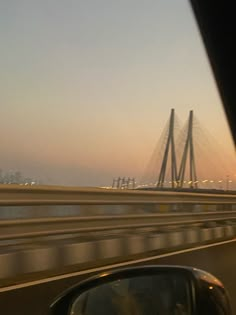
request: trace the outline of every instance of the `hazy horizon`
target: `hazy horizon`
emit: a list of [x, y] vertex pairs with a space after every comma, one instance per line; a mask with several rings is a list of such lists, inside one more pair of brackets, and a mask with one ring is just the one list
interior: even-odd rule
[[[0, 3], [0, 29], [2, 53], [0, 58], [1, 104], [0, 114], [1, 146], [0, 169], [5, 170], [19, 170], [27, 176], [38, 178], [45, 184], [96, 186], [111, 185], [113, 177], [122, 176], [141, 178], [169, 116], [171, 108], [175, 108], [179, 118], [184, 122], [187, 118], [189, 110], [193, 109], [199, 121], [217, 140], [214, 149], [220, 149], [227, 160], [217, 164], [222, 168], [222, 178], [228, 175], [235, 181], [236, 176], [234, 147], [215, 83], [197, 27], [188, 2], [183, 0], [176, 1], [166, 0], [153, 1], [129, 0], [114, 1], [110, 0], [93, 1], [57, 0], [46, 1], [22, 0], [11, 0]], [[201, 169], [208, 168], [203, 159]]]

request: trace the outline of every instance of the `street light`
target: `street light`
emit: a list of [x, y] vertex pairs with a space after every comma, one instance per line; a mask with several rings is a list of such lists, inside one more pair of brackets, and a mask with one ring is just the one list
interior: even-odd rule
[[220, 184], [224, 181], [222, 180], [218, 180], [219, 185], [219, 189], [222, 189], [222, 184]]
[[228, 191], [229, 187], [229, 175], [226, 175], [226, 191]]

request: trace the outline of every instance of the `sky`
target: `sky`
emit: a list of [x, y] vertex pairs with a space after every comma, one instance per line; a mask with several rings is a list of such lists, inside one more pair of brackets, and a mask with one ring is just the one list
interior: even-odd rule
[[227, 160], [230, 177], [236, 176], [234, 147], [218, 93], [198, 30], [190, 7], [187, 0], [51, 0], [9, 0], [0, 2], [0, 44], [1, 48], [0, 63], [0, 141], [1, 145], [0, 166], [2, 170], [19, 170], [24, 174], [40, 179], [45, 184], [92, 186], [111, 185], [113, 177], [124, 176], [141, 177], [169, 116], [171, 108], [175, 108], [177, 115], [183, 122], [187, 119], [189, 110], [193, 109], [198, 119], [216, 139], [215, 146], [231, 157]]

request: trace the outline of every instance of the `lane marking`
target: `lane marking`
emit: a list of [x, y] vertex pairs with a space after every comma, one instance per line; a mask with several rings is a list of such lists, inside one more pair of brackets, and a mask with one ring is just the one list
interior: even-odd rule
[[158, 255], [140, 259], [130, 261], [108, 265], [81, 271], [55, 276], [39, 280], [33, 280], [33, 281], [20, 284], [12, 285], [6, 287], [0, 288], [0, 293], [28, 287], [42, 284], [74, 277], [90, 273], [104, 271], [104, 270], [116, 268], [123, 267], [135, 264], [154, 260], [171, 256], [187, 253], [192, 251], [196, 251], [207, 248], [219, 246], [230, 243], [236, 242], [236, 238], [234, 239], [220, 242], [211, 244], [198, 246], [198, 247], [181, 250], [163, 254]]

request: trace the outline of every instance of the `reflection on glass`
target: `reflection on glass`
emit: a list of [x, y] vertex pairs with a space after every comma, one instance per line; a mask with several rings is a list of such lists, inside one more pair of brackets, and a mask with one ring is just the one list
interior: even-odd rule
[[157, 275], [153, 276], [146, 276], [121, 279], [95, 287], [78, 296], [72, 305], [70, 315], [155, 315], [184, 315], [191, 314], [190, 293], [188, 285], [185, 278], [181, 275]]

